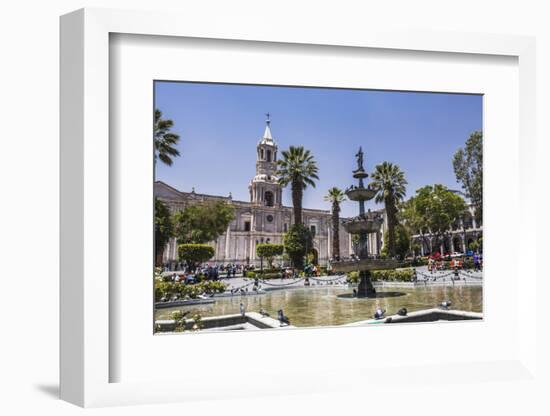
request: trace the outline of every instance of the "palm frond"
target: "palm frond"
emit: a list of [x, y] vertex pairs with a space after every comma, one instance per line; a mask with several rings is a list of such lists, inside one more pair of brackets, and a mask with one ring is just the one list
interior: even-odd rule
[[174, 124], [172, 120], [162, 119], [162, 112], [155, 108], [154, 117], [154, 138], [155, 160], [159, 159], [164, 163], [170, 167], [173, 163], [172, 157], [180, 156], [180, 152], [176, 147], [179, 142], [180, 136], [170, 131]]

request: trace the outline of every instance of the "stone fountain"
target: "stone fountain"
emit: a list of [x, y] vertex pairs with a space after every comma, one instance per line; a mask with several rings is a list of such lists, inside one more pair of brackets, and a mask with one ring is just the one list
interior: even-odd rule
[[379, 232], [384, 220], [381, 214], [365, 210], [365, 202], [374, 198], [377, 191], [368, 186], [366, 188], [364, 182], [368, 175], [363, 168], [363, 152], [361, 147], [356, 155], [358, 168], [353, 171], [353, 177], [358, 180], [358, 186], [352, 185], [345, 192], [349, 199], [359, 203], [359, 215], [350, 219], [341, 221], [344, 227], [350, 234], [359, 235], [359, 241], [357, 247], [357, 252], [358, 260], [344, 261], [338, 261], [333, 264], [333, 270], [337, 272], [342, 272], [359, 271], [359, 283], [357, 291], [357, 297], [376, 297], [376, 291], [370, 279], [372, 270], [393, 269], [399, 267], [398, 261], [391, 259], [376, 259], [369, 255], [368, 248], [368, 234]]

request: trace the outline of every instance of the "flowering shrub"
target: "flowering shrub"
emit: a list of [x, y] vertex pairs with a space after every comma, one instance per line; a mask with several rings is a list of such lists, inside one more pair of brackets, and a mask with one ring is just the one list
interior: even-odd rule
[[157, 280], [155, 283], [155, 301], [159, 301], [164, 297], [172, 298], [175, 295], [179, 295], [180, 298], [187, 298], [195, 299], [201, 294], [205, 293], [209, 294], [214, 293], [224, 293], [227, 287], [225, 283], [218, 281], [205, 281], [195, 284], [185, 284], [176, 282]]
[[155, 267], [154, 270], [154, 277], [155, 281], [161, 279], [162, 279], [162, 269], [159, 267]]
[[186, 322], [185, 320], [185, 316], [183, 312], [178, 310], [179, 311], [173, 311], [171, 315], [173, 320], [175, 321], [175, 332], [183, 332], [185, 329]]

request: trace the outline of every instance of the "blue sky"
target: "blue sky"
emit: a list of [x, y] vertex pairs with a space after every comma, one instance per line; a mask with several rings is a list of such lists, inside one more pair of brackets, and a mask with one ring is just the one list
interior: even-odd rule
[[[455, 151], [462, 146], [471, 132], [482, 129], [482, 96], [474, 95], [287, 87], [279, 87], [167, 82], [155, 82], [155, 107], [161, 110], [164, 118], [172, 119], [175, 125], [173, 130], [180, 135], [179, 149], [182, 156], [175, 159], [172, 168], [157, 163], [156, 178], [182, 191], [190, 191], [193, 186], [197, 192], [227, 196], [230, 191], [235, 199], [249, 201], [248, 185], [255, 173], [256, 145], [265, 130], [265, 112], [271, 113], [271, 131], [280, 151], [292, 145], [302, 145], [311, 150], [318, 164], [320, 179], [315, 188], [307, 188], [304, 197], [304, 207], [326, 209], [331, 207], [322, 199], [330, 187], [337, 186], [343, 189], [354, 182], [350, 172], [356, 167], [355, 156], [359, 146], [363, 147], [366, 170], [370, 173], [379, 162], [388, 161], [398, 164], [405, 173], [408, 182], [407, 195], [412, 196], [418, 188], [428, 184], [441, 183], [452, 189], [458, 189], [452, 166], [452, 157]], [[343, 202], [342, 216], [358, 215], [356, 203]], [[284, 189], [283, 196], [285, 205], [291, 205], [290, 189]], [[372, 200], [367, 206], [376, 208]]]

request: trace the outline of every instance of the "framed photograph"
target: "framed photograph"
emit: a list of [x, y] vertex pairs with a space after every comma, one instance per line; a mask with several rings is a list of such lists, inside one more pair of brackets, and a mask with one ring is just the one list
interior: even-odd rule
[[179, 15], [87, 9], [61, 17], [61, 397], [80, 406], [92, 406], [353, 391], [384, 395], [390, 382], [394, 392], [428, 385], [443, 374], [452, 373], [442, 384], [536, 380], [536, 321], [521, 319], [523, 310], [535, 308], [537, 272], [529, 250], [519, 250], [535, 239], [536, 219], [527, 213], [535, 155], [534, 39], [513, 36], [365, 30], [361, 35], [316, 28], [305, 34], [299, 28], [247, 27], [237, 36], [228, 25], [205, 26]]
[[[160, 334], [244, 330], [453, 321], [482, 319], [483, 303], [483, 167], [482, 94], [379, 91], [358, 89], [273, 86], [187, 82], [155, 81], [154, 157], [155, 237], [155, 332]], [[280, 139], [270, 113], [265, 113], [265, 127], [252, 117], [261, 105], [273, 107], [286, 123], [281, 134], [290, 136], [291, 140]], [[257, 141], [242, 134], [251, 131], [258, 126]], [[378, 161], [370, 170], [368, 158]], [[440, 183], [421, 183], [436, 177]]]

